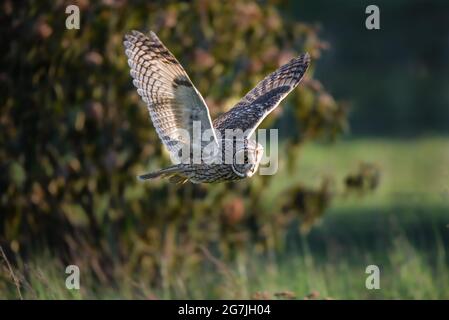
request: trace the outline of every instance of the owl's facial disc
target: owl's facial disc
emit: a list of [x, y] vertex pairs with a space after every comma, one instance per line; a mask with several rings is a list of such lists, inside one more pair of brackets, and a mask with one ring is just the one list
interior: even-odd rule
[[237, 151], [234, 156], [234, 161], [232, 165], [233, 171], [240, 177], [244, 178], [253, 176], [257, 170], [263, 154], [263, 147], [259, 144], [250, 145]]

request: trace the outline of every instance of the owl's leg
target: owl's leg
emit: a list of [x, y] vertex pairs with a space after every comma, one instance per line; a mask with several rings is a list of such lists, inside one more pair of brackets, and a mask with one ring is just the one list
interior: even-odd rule
[[170, 177], [169, 180], [172, 183], [179, 184], [183, 184], [187, 182], [188, 180], [189, 179], [185, 177], [180, 175], [174, 175]]

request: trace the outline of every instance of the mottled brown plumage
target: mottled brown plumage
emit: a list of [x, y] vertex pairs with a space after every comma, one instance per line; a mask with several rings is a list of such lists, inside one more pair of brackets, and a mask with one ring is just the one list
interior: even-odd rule
[[[153, 32], [147, 36], [137, 31], [126, 34], [124, 43], [133, 81], [138, 93], [147, 105], [153, 123], [159, 136], [171, 155], [174, 165], [156, 172], [140, 176], [141, 180], [159, 177], [169, 177], [172, 182], [182, 183], [189, 180], [195, 183], [207, 182], [205, 183], [237, 180], [252, 176], [256, 172], [263, 153], [263, 147], [249, 138], [266, 116], [298, 85], [305, 73], [310, 61], [309, 54], [303, 54], [284, 65], [264, 79], [253, 89], [233, 108], [220, 116], [212, 123], [208, 109], [201, 95], [192, 83], [184, 69]], [[226, 129], [240, 129], [242, 133], [234, 139], [226, 136]], [[196, 134], [203, 136], [207, 135], [211, 139], [207, 140], [194, 139]], [[225, 161], [226, 157], [229, 150], [232, 152], [230, 161]], [[195, 159], [195, 154], [200, 156]]]

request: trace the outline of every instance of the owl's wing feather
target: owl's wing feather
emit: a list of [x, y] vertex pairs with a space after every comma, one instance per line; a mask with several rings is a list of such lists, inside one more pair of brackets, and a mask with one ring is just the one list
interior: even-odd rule
[[245, 132], [248, 130], [248, 136], [250, 136], [267, 115], [276, 108], [281, 101], [300, 83], [307, 69], [310, 62], [310, 57], [308, 52], [293, 59], [266, 77], [260, 82], [239, 101], [232, 109], [215, 119], [213, 123], [215, 128], [224, 136], [226, 129], [240, 129]]
[[[177, 158], [180, 144], [188, 144], [192, 147], [193, 126], [194, 121], [201, 125], [201, 134], [210, 128], [215, 142], [216, 138], [207, 106], [201, 95], [194, 86], [184, 69], [171, 52], [167, 49], [153, 32], [147, 36], [137, 31], [133, 31], [126, 35], [124, 43], [126, 54], [128, 58], [128, 63], [131, 69], [130, 73], [133, 79], [133, 83], [142, 99], [147, 104], [151, 119], [160, 138], [171, 154]], [[200, 142], [199, 149], [211, 142]], [[188, 132], [189, 137], [179, 132]]]

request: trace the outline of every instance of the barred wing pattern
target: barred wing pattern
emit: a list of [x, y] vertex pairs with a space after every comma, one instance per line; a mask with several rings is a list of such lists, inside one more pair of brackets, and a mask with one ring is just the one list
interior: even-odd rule
[[[127, 34], [124, 41], [125, 51], [128, 58], [128, 63], [131, 69], [130, 73], [133, 79], [133, 83], [142, 99], [147, 104], [152, 121], [161, 140], [173, 156], [178, 157], [179, 143], [191, 145], [190, 137], [193, 137], [193, 122], [198, 120], [201, 124], [201, 134], [206, 130], [210, 129], [214, 140], [217, 141], [208, 109], [203, 98], [194, 86], [182, 66], [158, 38], [155, 33], [150, 32], [149, 37], [137, 31], [132, 31], [131, 34]], [[188, 131], [189, 137], [180, 134], [181, 128]], [[206, 145], [211, 142], [201, 142]]]
[[281, 101], [300, 83], [307, 69], [310, 62], [310, 57], [308, 53], [305, 53], [287, 63], [266, 77], [241, 99], [239, 103], [230, 110], [213, 121], [214, 126], [224, 136], [226, 129], [240, 129], [244, 131], [250, 130], [248, 136], [250, 136], [267, 115], [276, 108]]

